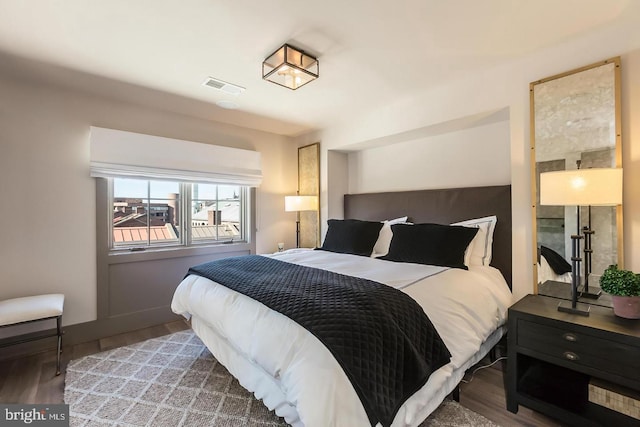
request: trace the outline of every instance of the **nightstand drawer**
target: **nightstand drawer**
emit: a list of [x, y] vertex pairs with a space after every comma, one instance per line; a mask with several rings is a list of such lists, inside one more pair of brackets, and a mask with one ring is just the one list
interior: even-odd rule
[[517, 327], [517, 344], [532, 351], [561, 359], [576, 365], [595, 369], [626, 377], [635, 380], [640, 380], [640, 348], [574, 331], [536, 323], [518, 318]]

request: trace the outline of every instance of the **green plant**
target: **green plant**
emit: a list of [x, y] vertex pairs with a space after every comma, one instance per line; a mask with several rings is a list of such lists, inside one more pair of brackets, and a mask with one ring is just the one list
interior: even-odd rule
[[628, 270], [624, 270], [618, 269], [617, 265], [610, 265], [604, 272], [600, 279], [600, 286], [603, 291], [612, 295], [621, 296], [640, 296], [640, 275]]

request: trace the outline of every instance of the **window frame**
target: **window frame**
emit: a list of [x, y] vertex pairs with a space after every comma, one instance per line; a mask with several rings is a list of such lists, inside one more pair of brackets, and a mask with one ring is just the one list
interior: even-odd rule
[[[250, 244], [252, 240], [250, 231], [253, 205], [252, 194], [252, 189], [246, 185], [225, 183], [220, 184], [203, 181], [182, 181], [170, 179], [164, 181], [179, 183], [179, 193], [178, 197], [180, 221], [178, 229], [179, 238], [177, 243], [165, 243], [151, 244], [149, 240], [144, 244], [118, 245], [114, 243], [113, 209], [115, 197], [114, 192], [114, 179], [134, 179], [149, 182], [163, 180], [144, 177], [118, 176], [104, 178], [98, 178], [106, 182], [106, 207], [108, 211], [106, 217], [108, 221], [107, 226], [107, 235], [108, 253], [113, 254], [140, 252], [154, 252], [166, 250], [177, 250], [197, 248], [217, 247], [221, 245], [238, 244]], [[198, 239], [194, 241], [192, 237], [192, 184], [206, 184], [218, 186], [239, 186], [240, 220], [240, 237], [228, 239]], [[150, 210], [146, 208], [147, 216], [147, 226], [149, 226]], [[153, 200], [148, 192], [146, 202]], [[216, 200], [218, 201], [218, 191], [216, 187]]]

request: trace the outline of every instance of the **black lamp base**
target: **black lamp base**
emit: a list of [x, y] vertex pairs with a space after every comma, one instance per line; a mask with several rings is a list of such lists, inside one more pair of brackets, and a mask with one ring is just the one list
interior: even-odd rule
[[567, 302], [560, 302], [557, 309], [558, 311], [572, 314], [579, 315], [587, 317], [590, 313], [590, 307], [591, 306], [577, 303], [574, 308], [571, 303]]

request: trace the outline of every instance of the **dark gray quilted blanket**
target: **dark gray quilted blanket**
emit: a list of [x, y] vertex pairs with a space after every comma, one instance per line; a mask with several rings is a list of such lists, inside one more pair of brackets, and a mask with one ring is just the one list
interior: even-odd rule
[[250, 255], [207, 262], [191, 268], [188, 273], [203, 276], [254, 299], [292, 319], [317, 337], [331, 352], [341, 366], [354, 387], [372, 424], [379, 422], [384, 426], [389, 426], [403, 402], [425, 384], [432, 372], [449, 362], [451, 355], [429, 319], [421, 308], [411, 297], [391, 287], [372, 281], [339, 274], [324, 270], [296, 265], [257, 255]]

